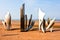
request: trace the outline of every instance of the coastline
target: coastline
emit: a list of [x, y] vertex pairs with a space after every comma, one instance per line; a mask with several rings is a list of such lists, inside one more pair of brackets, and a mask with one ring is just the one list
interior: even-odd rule
[[[15, 26], [19, 26], [20, 28], [20, 20], [12, 20], [11, 22], [12, 26], [15, 25]], [[52, 26], [60, 28], [60, 21], [56, 21], [55, 19], [55, 24]], [[39, 21], [38, 20], [34, 20], [35, 22], [34, 27], [38, 27], [39, 23]], [[4, 25], [2, 23], [2, 20], [0, 20], [0, 25]], [[27, 25], [28, 25], [28, 24], [27, 23]]]

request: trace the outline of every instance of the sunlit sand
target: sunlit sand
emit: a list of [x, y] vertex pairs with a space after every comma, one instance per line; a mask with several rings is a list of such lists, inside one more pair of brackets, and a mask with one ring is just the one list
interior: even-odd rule
[[20, 23], [19, 22], [21, 21], [12, 21], [11, 30], [9, 31], [5, 30], [3, 25], [1, 21], [0, 22], [0, 40], [60, 40], [60, 27], [59, 29], [60, 25], [60, 20], [58, 23], [56, 20], [54, 26], [53, 24], [54, 29], [53, 27], [53, 32], [49, 32], [49, 31], [48, 29], [46, 33], [42, 33], [42, 31], [39, 31], [38, 28], [38, 21], [35, 21], [35, 23], [33, 27], [30, 31], [26, 32], [20, 32]]

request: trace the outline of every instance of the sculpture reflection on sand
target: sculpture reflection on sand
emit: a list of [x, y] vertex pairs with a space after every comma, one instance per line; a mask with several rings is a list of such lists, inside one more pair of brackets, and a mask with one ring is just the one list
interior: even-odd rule
[[44, 18], [45, 14], [39, 7], [39, 17], [38, 15], [39, 19], [39, 30], [40, 32], [40, 28], [44, 34], [48, 28], [49, 30], [50, 28], [51, 33], [53, 30], [53, 26], [55, 19], [54, 17], [53, 19], [48, 21], [48, 25], [49, 26], [45, 27], [45, 23], [46, 23]]
[[7, 12], [7, 15], [6, 13], [4, 21], [2, 21], [3, 24], [5, 29], [10, 30], [11, 24], [11, 16], [9, 12]]

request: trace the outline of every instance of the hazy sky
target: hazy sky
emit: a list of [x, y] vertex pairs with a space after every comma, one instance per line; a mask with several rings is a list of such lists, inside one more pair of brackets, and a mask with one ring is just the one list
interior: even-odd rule
[[60, 19], [60, 0], [0, 0], [0, 19], [4, 19], [4, 17], [7, 11], [9, 11], [11, 13], [12, 19], [20, 19], [20, 8], [23, 3], [25, 3], [25, 14], [29, 15], [28, 16], [29, 19], [31, 14], [33, 15], [33, 19], [38, 19], [38, 9], [41, 8], [46, 14], [45, 18], [47, 19], [49, 16], [51, 18], [56, 17], [56, 19]]

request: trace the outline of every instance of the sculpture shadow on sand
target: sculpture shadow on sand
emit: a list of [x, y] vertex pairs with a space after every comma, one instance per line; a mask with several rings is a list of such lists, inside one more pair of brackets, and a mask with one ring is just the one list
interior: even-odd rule
[[4, 34], [1, 36], [15, 36], [20, 34]]

